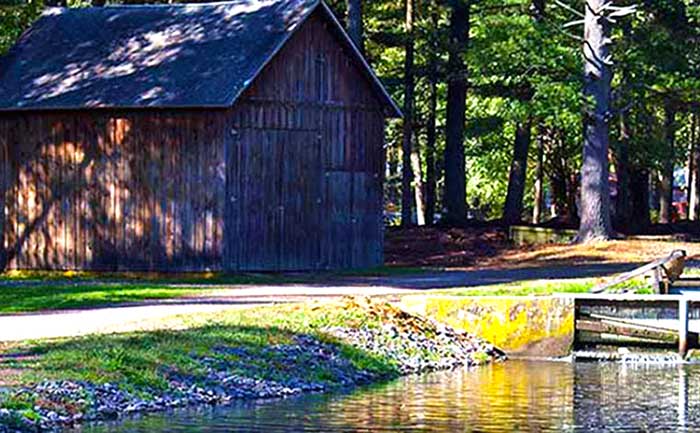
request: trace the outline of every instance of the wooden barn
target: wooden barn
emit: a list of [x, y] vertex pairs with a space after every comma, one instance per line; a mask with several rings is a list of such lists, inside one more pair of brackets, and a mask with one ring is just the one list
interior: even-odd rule
[[385, 119], [401, 113], [328, 7], [321, 0], [240, 0], [226, 3], [154, 6], [122, 6], [76, 9], [49, 9], [0, 62], [0, 157], [2, 265], [14, 269], [135, 270], [143, 271], [260, 270], [301, 270], [369, 267], [383, 263], [382, 187], [384, 160], [383, 140]]

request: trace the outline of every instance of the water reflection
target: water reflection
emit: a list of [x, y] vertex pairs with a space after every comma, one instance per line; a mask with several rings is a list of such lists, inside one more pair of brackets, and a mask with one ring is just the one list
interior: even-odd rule
[[698, 431], [700, 424], [698, 389], [700, 382], [700, 366], [633, 366], [610, 363], [605, 364], [511, 361], [477, 369], [405, 378], [387, 385], [363, 389], [344, 395], [306, 397], [266, 403], [252, 403], [195, 411], [181, 411], [168, 414], [152, 415], [114, 425], [85, 427], [84, 432], [143, 432], [383, 432], [557, 432]]

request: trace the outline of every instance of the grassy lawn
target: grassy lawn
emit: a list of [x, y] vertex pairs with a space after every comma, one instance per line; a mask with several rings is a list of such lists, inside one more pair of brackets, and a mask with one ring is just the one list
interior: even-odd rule
[[54, 310], [84, 308], [125, 303], [176, 298], [201, 293], [202, 289], [185, 288], [145, 283], [103, 283], [101, 284], [69, 284], [18, 286], [0, 287], [0, 314], [6, 314], [47, 310]]
[[[379, 327], [378, 319], [361, 314], [359, 310], [347, 310], [312, 304], [300, 304], [291, 306], [264, 307], [245, 310], [182, 316], [166, 319], [163, 327], [186, 329], [124, 334], [101, 335], [53, 341], [10, 344], [0, 350], [0, 371], [4, 370], [13, 373], [3, 375], [0, 380], [18, 384], [32, 383], [44, 380], [81, 380], [99, 383], [110, 382], [119, 383], [130, 389], [154, 388], [161, 389], [166, 386], [167, 372], [197, 376], [204, 373], [199, 358], [214, 357], [235, 359], [237, 355], [220, 352], [216, 348], [237, 347], [256, 354], [256, 365], [244, 365], [240, 368], [255, 369], [255, 375], [268, 379], [284, 373], [275, 363], [274, 354], [262, 351], [271, 345], [290, 344], [297, 335], [311, 335], [323, 339], [328, 339], [319, 329], [327, 326]], [[348, 347], [345, 353], [354, 365], [388, 374], [395, 370], [390, 362], [369, 357]], [[304, 371], [305, 374], [323, 377], [327, 374], [321, 371]], [[240, 371], [247, 374], [251, 371]]]
[[405, 374], [407, 366], [432, 364], [435, 368], [444, 368], [445, 359], [472, 365], [489, 361], [494, 354], [492, 347], [461, 333], [445, 334], [445, 330], [424, 319], [410, 315], [385, 303], [358, 298], [347, 298], [333, 303], [310, 303], [164, 318], [164, 330], [124, 334], [98, 335], [70, 339], [0, 345], [0, 410], [0, 427], [3, 421], [23, 425], [28, 421], [45, 418], [49, 412], [68, 417], [99, 413], [104, 404], [105, 386], [119, 393], [120, 407], [127, 407], [135, 399], [146, 404], [164, 400], [185, 399], [204, 393], [210, 396], [244, 392], [243, 398], [260, 398], [260, 387], [280, 386], [319, 391], [330, 391], [356, 385], [380, 382]]
[[[90, 411], [97, 397], [88, 390], [80, 391], [80, 397], [58, 398], [48, 396], [33, 386], [50, 381], [115, 385], [131, 395], [147, 401], [165, 394], [186, 396], [176, 383], [212, 389], [218, 385], [211, 377], [212, 368], [225, 368], [228, 375], [280, 382], [291, 380], [322, 384], [327, 390], [340, 387], [346, 374], [362, 369], [379, 377], [391, 378], [399, 375], [396, 363], [334, 340], [320, 330], [325, 326], [378, 327], [379, 321], [357, 310], [307, 305], [269, 307], [243, 311], [170, 318], [170, 325], [187, 329], [95, 336], [46, 342], [29, 342], [0, 346], [0, 409], [11, 409], [15, 415], [10, 421], [19, 423], [20, 418], [28, 420], [39, 419], [38, 407], [68, 415]], [[315, 363], [314, 354], [302, 352], [292, 357], [283, 348], [298, 343], [302, 335], [337, 345], [342, 363]]]
[[170, 299], [205, 294], [220, 285], [243, 286], [306, 283], [312, 283], [338, 277], [407, 275], [425, 272], [422, 268], [381, 267], [381, 268], [332, 273], [328, 272], [315, 273], [273, 274], [240, 274], [229, 275], [217, 273], [160, 274], [72, 272], [12, 271], [6, 272], [0, 279], [6, 285], [0, 285], [0, 314], [95, 307], [115, 304]]
[[[436, 292], [440, 294], [458, 296], [528, 296], [535, 295], [544, 296], [559, 293], [587, 293], [593, 287], [603, 281], [599, 278], [583, 278], [579, 279], [551, 280], [534, 280], [492, 285], [441, 290]], [[651, 289], [645, 281], [641, 279], [636, 279], [620, 285], [614, 289], [620, 290], [624, 288], [628, 290], [632, 289], [635, 293], [642, 294], [647, 294], [652, 293]]]

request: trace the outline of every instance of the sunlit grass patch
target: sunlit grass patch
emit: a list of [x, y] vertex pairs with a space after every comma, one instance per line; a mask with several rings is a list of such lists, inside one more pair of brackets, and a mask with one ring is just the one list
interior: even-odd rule
[[[582, 278], [576, 279], [532, 280], [492, 285], [441, 290], [435, 293], [458, 296], [544, 296], [559, 293], [587, 293], [596, 285], [604, 281], [604, 279], [598, 278]], [[614, 290], [628, 290], [638, 293], [651, 293], [649, 283], [642, 278], [638, 278], [613, 287]]]
[[[257, 376], [273, 379], [284, 370], [277, 366], [274, 351], [262, 350], [272, 346], [292, 343], [297, 335], [311, 335], [323, 341], [335, 341], [322, 332], [322, 328], [329, 326], [379, 326], [379, 322], [356, 311], [320, 305], [301, 304], [186, 316], [179, 319], [188, 322], [189, 329], [109, 335], [100, 335], [43, 342], [23, 343], [0, 348], [0, 370], [10, 366], [20, 372], [20, 382], [34, 383], [44, 380], [72, 380], [99, 383], [112, 382], [122, 384], [132, 389], [162, 389], [167, 386], [167, 375], [177, 373], [193, 376], [204, 376], [203, 367], [198, 358], [216, 356], [218, 348], [225, 347], [243, 348], [255, 362], [247, 362], [247, 367], [255, 370]], [[396, 366], [351, 347], [342, 347], [342, 353], [356, 368], [368, 370], [384, 375], [391, 375]], [[3, 356], [20, 349], [29, 355], [21, 359]], [[322, 371], [305, 372], [311, 379], [330, 374]]]
[[55, 285], [24, 285], [0, 287], [0, 313], [14, 313], [47, 310], [74, 309], [99, 306], [175, 298], [202, 293], [202, 290], [189, 287], [173, 287], [165, 285], [142, 283], [128, 284], [108, 283], [71, 285], [67, 284]]

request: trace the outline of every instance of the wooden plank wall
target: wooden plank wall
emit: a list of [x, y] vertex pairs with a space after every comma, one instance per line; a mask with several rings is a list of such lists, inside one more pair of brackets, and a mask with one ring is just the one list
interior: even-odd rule
[[382, 178], [384, 163], [384, 117], [382, 106], [366, 77], [332, 31], [323, 16], [317, 14], [309, 20], [254, 82], [231, 116], [231, 130], [236, 133], [227, 137], [228, 175], [227, 227], [233, 227], [227, 234], [226, 268], [239, 270], [329, 269], [371, 267], [383, 264]]
[[6, 268], [6, 258], [5, 229], [5, 192], [8, 184], [8, 180], [11, 176], [8, 153], [8, 138], [6, 134], [6, 128], [3, 128], [4, 124], [0, 123], [0, 271]]
[[5, 238], [11, 268], [126, 270], [200, 270], [220, 268], [223, 247], [225, 175], [223, 140], [226, 118], [222, 112], [130, 112], [121, 114], [85, 111], [73, 113], [31, 114], [0, 117], [0, 135], [6, 139], [12, 152], [4, 160], [10, 164], [10, 183], [4, 188], [7, 207]]
[[356, 268], [381, 265], [383, 257], [382, 180], [384, 161], [384, 107], [364, 74], [319, 9], [268, 65], [232, 110], [152, 110], [120, 112], [102, 110], [56, 113], [33, 113], [0, 116], [0, 150], [9, 149], [3, 174], [6, 208], [4, 238], [11, 268], [183, 271], [194, 270], [286, 270]]

